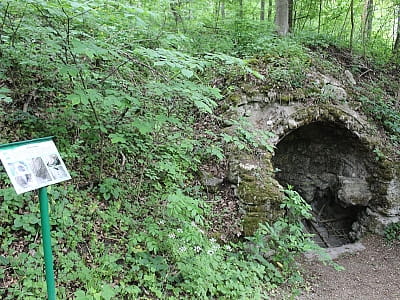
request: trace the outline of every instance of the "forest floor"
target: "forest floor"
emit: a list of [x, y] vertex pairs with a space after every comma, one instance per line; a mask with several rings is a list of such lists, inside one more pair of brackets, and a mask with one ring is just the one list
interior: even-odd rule
[[[333, 267], [324, 265], [322, 262], [309, 260], [305, 258], [301, 258], [299, 262], [301, 268], [305, 279], [305, 287], [302, 293], [294, 299], [300, 300], [322, 299], [327, 300], [348, 300], [352, 299], [373, 300], [389, 300], [400, 299], [400, 242], [388, 243], [381, 237], [372, 235], [364, 238], [361, 242], [366, 249], [358, 252], [343, 254], [333, 261], [346, 269], [342, 271], [337, 271]], [[281, 293], [273, 299], [293, 299]]]

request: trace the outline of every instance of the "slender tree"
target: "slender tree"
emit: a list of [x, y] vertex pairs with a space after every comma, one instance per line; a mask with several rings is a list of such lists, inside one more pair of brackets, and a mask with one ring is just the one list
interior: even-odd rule
[[275, 23], [278, 34], [284, 36], [288, 33], [289, 29], [289, 1], [287, 0], [276, 0], [276, 10]]
[[260, 20], [263, 21], [265, 20], [265, 0], [261, 0], [260, 5]]
[[267, 17], [268, 21], [271, 21], [272, 15], [272, 8], [273, 4], [272, 0], [268, 0], [268, 12]]
[[176, 26], [178, 26], [179, 23], [183, 21], [179, 11], [180, 7], [181, 4], [179, 0], [175, 0], [170, 2], [170, 8], [175, 21]]
[[[395, 37], [395, 41], [393, 47], [393, 53], [397, 55], [399, 55], [400, 51], [400, 4], [399, 2], [396, 6], [395, 10], [396, 20], [397, 18], [397, 23]], [[400, 95], [400, 92], [399, 93]]]
[[374, 9], [374, 4], [373, 0], [365, 0], [364, 5], [362, 17], [362, 37], [363, 43], [368, 41], [370, 39], [372, 30], [373, 15]]
[[351, 51], [353, 47], [354, 33], [355, 26], [354, 13], [354, 0], [351, 0], [350, 3], [350, 17], [351, 25], [350, 38], [349, 45]]
[[319, 0], [319, 4], [318, 19], [318, 34], [320, 33], [321, 25], [321, 18], [322, 12], [323, 0]]
[[243, 19], [244, 15], [243, 6], [243, 0], [239, 0], [239, 15], [240, 19]]
[[[216, 24], [218, 23], [220, 17], [222, 5], [222, 0], [216, 0], [215, 3], [214, 17], [215, 21]], [[217, 26], [217, 25], [214, 26], [218, 27]]]
[[288, 31], [292, 32], [294, 27], [294, 1], [292, 0], [288, 0]]

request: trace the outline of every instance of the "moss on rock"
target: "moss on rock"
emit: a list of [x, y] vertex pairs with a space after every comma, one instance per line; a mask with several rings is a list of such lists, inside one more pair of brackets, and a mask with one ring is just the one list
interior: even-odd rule
[[245, 154], [237, 154], [235, 158], [236, 166], [235, 174], [239, 179], [237, 186], [237, 195], [239, 199], [241, 207], [245, 213], [242, 222], [243, 229], [245, 235], [251, 235], [257, 228], [259, 223], [267, 221], [273, 221], [284, 214], [280, 207], [283, 198], [283, 194], [277, 181], [272, 178], [272, 169], [271, 156], [268, 152], [263, 154], [263, 160], [255, 155]]
[[237, 93], [232, 93], [234, 94], [231, 94], [224, 99], [226, 100], [225, 102], [230, 105], [237, 106], [242, 101], [242, 97], [241, 95]]

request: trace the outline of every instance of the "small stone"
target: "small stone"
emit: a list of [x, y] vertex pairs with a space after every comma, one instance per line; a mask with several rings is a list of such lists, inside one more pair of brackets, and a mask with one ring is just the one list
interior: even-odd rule
[[249, 171], [253, 170], [258, 168], [258, 166], [254, 164], [246, 163], [241, 163], [240, 166], [242, 168]]
[[297, 128], [297, 122], [294, 120], [293, 119], [289, 119], [288, 121], [288, 125], [289, 129], [293, 129]]
[[223, 181], [223, 179], [215, 177], [212, 177], [208, 178], [204, 180], [204, 184], [207, 186], [215, 187], [222, 183]]
[[347, 95], [346, 91], [342, 87], [329, 84], [326, 84], [322, 90], [322, 94], [325, 96], [335, 100], [342, 101], [346, 100], [347, 99]]
[[345, 74], [347, 78], [351, 84], [356, 85], [356, 82], [353, 75], [349, 70], [345, 70]]
[[212, 174], [207, 172], [203, 172], [202, 180], [203, 184], [209, 188], [213, 188], [216, 189], [223, 181], [223, 179], [213, 176]]

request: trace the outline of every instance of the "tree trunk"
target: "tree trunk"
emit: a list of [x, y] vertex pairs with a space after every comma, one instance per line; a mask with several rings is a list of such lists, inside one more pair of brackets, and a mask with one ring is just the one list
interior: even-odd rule
[[350, 39], [349, 44], [350, 50], [351, 52], [353, 47], [354, 31], [355, 26], [354, 19], [354, 0], [351, 0], [350, 3], [350, 16], [351, 24]]
[[362, 37], [363, 43], [368, 41], [370, 39], [372, 30], [373, 13], [374, 9], [374, 5], [373, 0], [365, 0], [362, 17]]
[[321, 20], [322, 8], [323, 0], [320, 0], [319, 3], [318, 21], [318, 35], [320, 32], [321, 24]]
[[396, 36], [395, 41], [393, 47], [393, 53], [397, 55], [400, 53], [400, 3], [396, 8], [397, 25]]
[[214, 15], [216, 20], [218, 20], [220, 11], [220, 1], [218, 0], [216, 2], [215, 0]]
[[182, 22], [182, 18], [179, 12], [179, 8], [180, 4], [179, 1], [174, 1], [170, 3], [170, 5], [171, 11], [175, 21], [177, 28], [179, 22]]
[[214, 13], [215, 27], [216, 29], [217, 27], [217, 23], [218, 25], [219, 19], [221, 6], [221, 2], [222, 1], [219, 0], [215, 1]]
[[244, 16], [243, 9], [243, 0], [239, 0], [239, 15], [240, 19], [243, 19], [243, 14]]
[[265, 19], [265, 0], [261, 0], [260, 5], [260, 21], [264, 21]]
[[226, 1], [222, 0], [221, 5], [221, 9], [220, 7], [221, 11], [221, 18], [224, 19], [225, 17], [225, 2]]
[[291, 33], [294, 27], [293, 20], [293, 15], [294, 5], [293, 0], [288, 0], [288, 31]]
[[289, 5], [288, 0], [276, 0], [276, 10], [275, 23], [277, 31], [279, 35], [284, 36], [288, 33], [289, 27], [289, 20], [288, 22], [289, 14]]
[[273, 3], [272, 0], [267, 0], [269, 1], [268, 4], [268, 16], [267, 14], [268, 21], [271, 21], [272, 15], [272, 7]]

